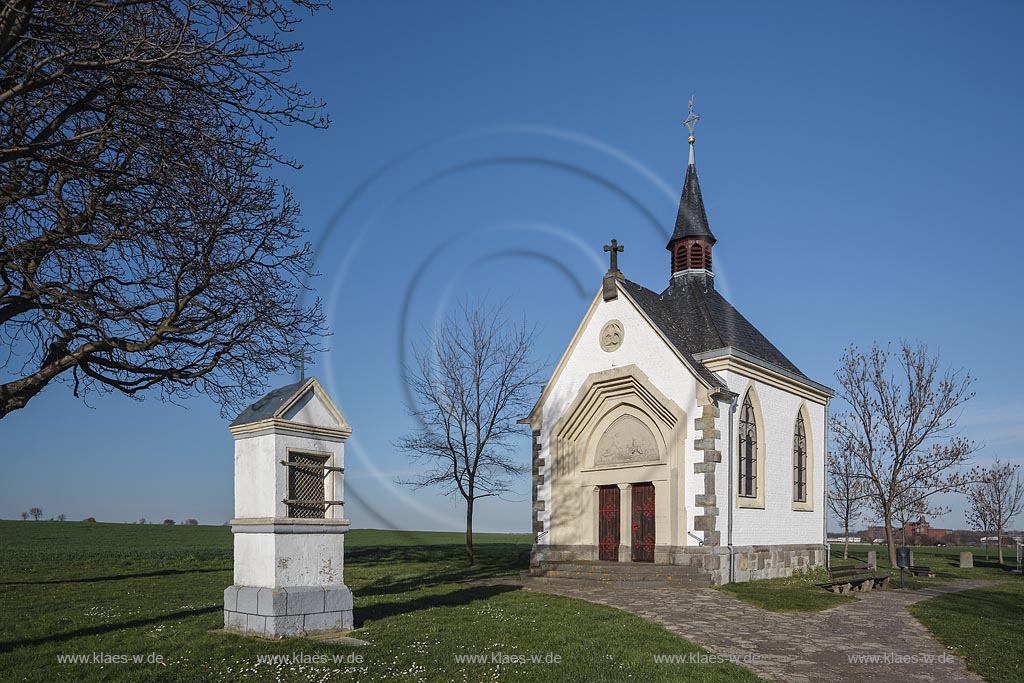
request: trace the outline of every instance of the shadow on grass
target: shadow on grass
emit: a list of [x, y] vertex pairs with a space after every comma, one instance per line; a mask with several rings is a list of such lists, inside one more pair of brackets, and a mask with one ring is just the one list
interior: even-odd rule
[[165, 614], [152, 617], [111, 624], [104, 624], [36, 638], [11, 641], [0, 642], [0, 653], [5, 653], [19, 647], [40, 645], [66, 641], [81, 637], [103, 634], [121, 630], [156, 624], [166, 621], [203, 615], [223, 611], [223, 605], [214, 605], [206, 607]]
[[35, 585], [102, 582], [142, 578], [146, 578], [203, 573], [232, 572], [231, 566], [224, 568], [202, 568], [182, 570], [178, 569], [168, 569], [142, 573], [103, 576], [95, 577], [81, 577], [62, 579], [31, 581], [0, 581], [0, 585]]
[[356, 621], [355, 628], [361, 628], [365, 623], [399, 615], [439, 607], [453, 607], [466, 605], [479, 600], [485, 600], [500, 594], [520, 590], [520, 586], [512, 585], [487, 585], [469, 587], [442, 594], [423, 596], [412, 600], [381, 603], [358, 607], [353, 611]]
[[446, 561], [450, 564], [439, 571], [421, 573], [396, 580], [387, 575], [353, 590], [356, 596], [371, 596], [401, 593], [441, 585], [514, 574], [529, 567], [529, 548], [493, 546], [477, 552], [477, 564], [470, 566], [461, 564], [464, 546], [452, 545], [422, 547], [383, 547], [361, 548], [352, 553], [346, 552], [346, 566], [357, 566], [365, 562], [368, 566], [382, 567], [392, 565], [401, 567], [403, 563], [416, 562], [437, 564]]

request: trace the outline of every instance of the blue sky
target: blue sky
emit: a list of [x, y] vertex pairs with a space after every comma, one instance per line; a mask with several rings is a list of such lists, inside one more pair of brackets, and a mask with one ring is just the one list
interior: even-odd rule
[[[356, 527], [459, 529], [462, 513], [453, 500], [392, 484], [413, 465], [392, 445], [410, 426], [399, 369], [411, 343], [464, 295], [483, 296], [538, 325], [538, 358], [555, 363], [598, 287], [607, 262], [600, 248], [614, 235], [627, 246], [619, 265], [631, 280], [660, 291], [668, 281], [667, 241], [686, 164], [685, 101], [696, 94], [697, 160], [709, 221], [718, 238], [714, 263], [718, 288], [808, 375], [828, 385], [845, 345], [900, 338], [921, 339], [976, 377], [977, 396], [961, 416], [965, 433], [986, 444], [978, 463], [995, 456], [1024, 462], [1022, 375], [1021, 171], [1024, 52], [1019, 36], [1024, 10], [1020, 3], [564, 3], [341, 3], [302, 25], [296, 35], [307, 47], [296, 61], [296, 79], [328, 102], [334, 125], [327, 131], [283, 130], [277, 147], [305, 163], [303, 170], [283, 174], [303, 205], [303, 220], [318, 251], [317, 292], [325, 299], [333, 334], [312, 371], [323, 380], [354, 427], [347, 462], [348, 515]], [[215, 404], [200, 398], [179, 406], [95, 396], [89, 408], [58, 384], [0, 423], [5, 474], [0, 481], [0, 517], [12, 517], [37, 504], [45, 514], [116, 521], [194, 517], [205, 523], [224, 523], [232, 511], [232, 440]], [[478, 508], [478, 530], [529, 530], [529, 488], [525, 476], [516, 494]], [[962, 526], [962, 499], [950, 497], [953, 512], [935, 524]]]

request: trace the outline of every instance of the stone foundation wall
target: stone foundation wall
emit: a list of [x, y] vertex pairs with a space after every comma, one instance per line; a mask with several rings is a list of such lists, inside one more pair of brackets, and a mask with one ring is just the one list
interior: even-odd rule
[[[712, 585], [721, 585], [730, 582], [730, 554], [732, 559], [732, 582], [744, 582], [752, 580], [788, 577], [798, 570], [802, 571], [824, 564], [825, 555], [824, 546], [816, 544], [733, 546], [730, 553], [729, 546], [660, 547], [656, 549], [655, 564], [668, 564], [688, 566], [710, 577]], [[566, 562], [595, 561], [598, 556], [597, 546], [581, 545], [535, 545], [531, 554], [531, 564], [537, 565], [543, 562]]]
[[350, 630], [353, 628], [353, 603], [351, 590], [345, 586], [312, 586], [281, 588], [263, 588], [247, 586], [229, 586], [224, 593], [224, 621], [225, 629], [242, 633], [270, 638], [280, 638], [311, 634]]

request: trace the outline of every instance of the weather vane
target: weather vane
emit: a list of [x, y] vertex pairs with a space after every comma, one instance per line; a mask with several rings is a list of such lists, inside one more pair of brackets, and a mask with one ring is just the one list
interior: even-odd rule
[[687, 127], [689, 131], [689, 136], [688, 140], [689, 144], [693, 145], [695, 141], [694, 132], [695, 125], [700, 119], [700, 115], [695, 113], [693, 109], [694, 97], [692, 94], [688, 102], [688, 106], [689, 110], [687, 118], [683, 122]]

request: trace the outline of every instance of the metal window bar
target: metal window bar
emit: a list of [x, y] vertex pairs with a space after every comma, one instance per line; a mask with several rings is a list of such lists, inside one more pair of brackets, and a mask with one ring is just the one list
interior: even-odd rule
[[313, 500], [309, 499], [298, 499], [284, 498], [281, 502], [291, 505], [325, 505], [327, 506], [342, 505], [343, 501], [326, 500], [320, 499]]
[[344, 467], [329, 466], [323, 465], [309, 464], [298, 462], [292, 462], [281, 460], [280, 464], [287, 467], [291, 467], [315, 471], [323, 471], [325, 478], [329, 472], [344, 472]]
[[295, 452], [289, 454], [288, 460], [283, 463], [288, 472], [288, 492], [283, 501], [288, 507], [288, 516], [294, 518], [310, 518], [314, 519], [325, 518], [327, 509], [332, 505], [341, 504], [340, 501], [327, 501], [324, 488], [324, 481], [330, 469], [326, 464], [330, 456], [308, 453]]

